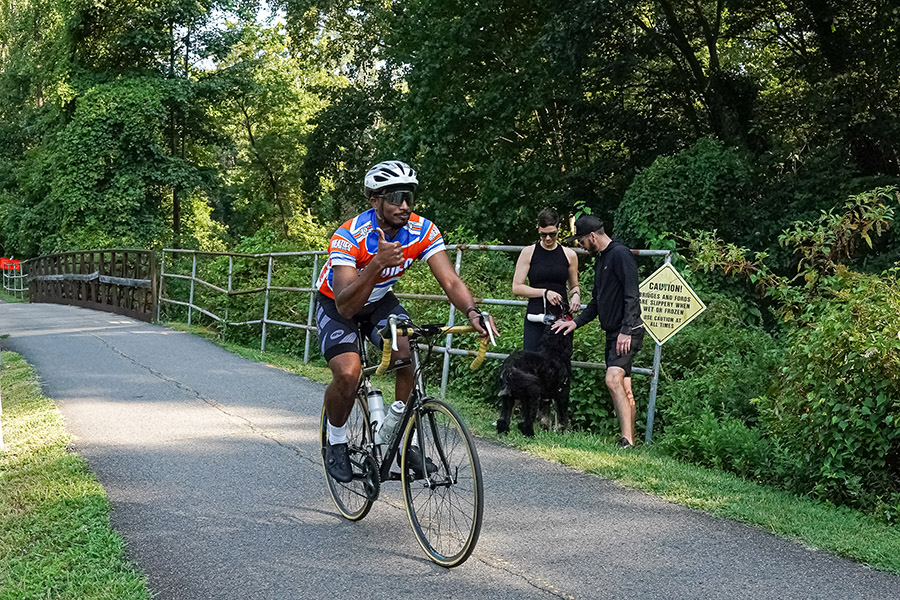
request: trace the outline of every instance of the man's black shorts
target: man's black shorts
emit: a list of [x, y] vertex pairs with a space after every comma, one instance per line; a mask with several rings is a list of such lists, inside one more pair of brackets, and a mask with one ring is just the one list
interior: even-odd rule
[[389, 292], [379, 300], [368, 305], [352, 319], [346, 319], [339, 314], [334, 300], [319, 292], [317, 296], [316, 322], [321, 351], [327, 362], [339, 354], [350, 352], [359, 353], [359, 330], [380, 349], [382, 341], [377, 331], [385, 326], [388, 318], [391, 314], [407, 319], [408, 315], [392, 292]]
[[626, 354], [618, 355], [616, 347], [618, 335], [618, 331], [606, 331], [605, 357], [607, 368], [612, 367], [619, 367], [625, 370], [625, 376], [630, 378], [634, 356], [641, 349], [644, 335], [644, 329], [638, 329], [632, 335], [630, 351]]

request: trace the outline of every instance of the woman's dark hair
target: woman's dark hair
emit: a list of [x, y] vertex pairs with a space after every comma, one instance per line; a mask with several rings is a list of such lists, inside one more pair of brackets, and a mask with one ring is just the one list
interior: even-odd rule
[[558, 226], [560, 222], [559, 216], [557, 212], [550, 208], [544, 208], [538, 215], [538, 227]]

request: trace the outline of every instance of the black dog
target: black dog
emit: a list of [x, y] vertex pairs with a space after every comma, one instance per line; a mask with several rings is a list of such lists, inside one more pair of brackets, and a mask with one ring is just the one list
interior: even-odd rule
[[517, 426], [525, 436], [534, 437], [534, 424], [542, 399], [554, 399], [560, 426], [566, 428], [568, 423], [569, 381], [573, 336], [553, 333], [548, 326], [541, 340], [541, 352], [516, 351], [505, 360], [501, 373], [501, 390], [499, 394], [502, 399], [500, 417], [496, 423], [498, 433], [508, 433], [513, 409], [518, 401], [523, 419]]

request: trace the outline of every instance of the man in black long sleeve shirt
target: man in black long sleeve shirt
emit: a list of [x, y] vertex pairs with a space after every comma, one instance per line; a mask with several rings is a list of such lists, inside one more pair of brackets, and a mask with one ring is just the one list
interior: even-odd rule
[[575, 222], [575, 235], [566, 241], [575, 240], [595, 258], [595, 273], [592, 299], [583, 312], [573, 321], [558, 321], [553, 326], [553, 331], [562, 331], [567, 334], [598, 317], [602, 328], [606, 333], [606, 384], [610, 392], [620, 424], [621, 438], [617, 445], [621, 447], [632, 447], [634, 442], [634, 426], [636, 411], [631, 382], [631, 370], [634, 356], [642, 345], [644, 328], [641, 316], [637, 265], [631, 252], [624, 244], [613, 240], [605, 233], [603, 222], [594, 216], [584, 215]]

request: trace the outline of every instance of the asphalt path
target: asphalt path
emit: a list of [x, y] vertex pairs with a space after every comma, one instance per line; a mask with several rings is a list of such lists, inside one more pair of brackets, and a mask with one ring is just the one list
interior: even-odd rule
[[45, 394], [56, 400], [75, 439], [74, 449], [87, 460], [113, 502], [112, 524], [125, 538], [129, 557], [146, 572], [156, 598], [168, 600], [327, 599], [350, 598], [391, 599], [716, 598], [897, 598], [900, 579], [734, 522], [718, 519], [480, 439], [477, 443], [484, 475], [486, 504], [482, 535], [471, 559], [456, 569], [446, 570], [427, 561], [409, 529], [398, 483], [386, 483], [381, 497], [365, 520], [352, 524], [339, 517], [325, 489], [317, 434], [324, 385], [232, 354], [200, 338], [110, 314], [60, 305], [0, 303], [0, 347], [22, 354], [37, 369]]

